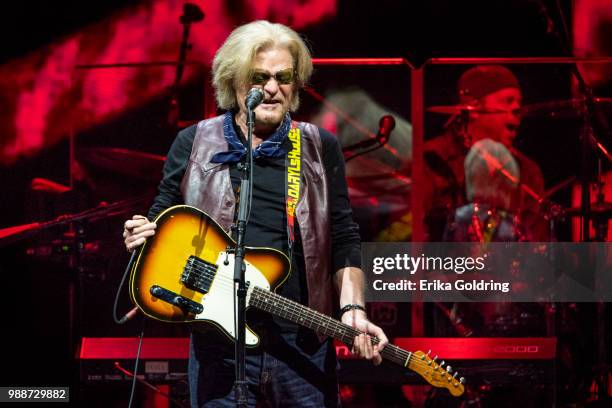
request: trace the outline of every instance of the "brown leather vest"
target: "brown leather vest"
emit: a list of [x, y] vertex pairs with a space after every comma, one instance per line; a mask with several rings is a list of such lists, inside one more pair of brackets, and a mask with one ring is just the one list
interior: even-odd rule
[[[321, 139], [318, 128], [311, 124], [299, 121], [298, 125], [301, 131], [302, 165], [301, 196], [296, 207], [296, 215], [302, 239], [310, 307], [329, 316], [335, 303], [331, 266], [331, 247], [330, 210], [328, 200], [328, 184], [324, 168]], [[214, 154], [228, 149], [223, 132], [223, 115], [198, 122], [191, 154], [181, 185], [181, 190], [185, 204], [199, 208], [218, 222], [225, 231], [229, 232], [234, 219], [235, 205], [236, 200], [233, 192], [228, 164], [209, 163]]]

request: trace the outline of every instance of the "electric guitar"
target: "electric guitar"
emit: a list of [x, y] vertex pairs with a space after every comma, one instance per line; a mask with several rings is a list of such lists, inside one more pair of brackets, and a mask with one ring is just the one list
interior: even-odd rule
[[[206, 322], [215, 325], [234, 341], [234, 281], [233, 253], [228, 253], [228, 248], [234, 248], [234, 242], [216, 222], [203, 212], [193, 207], [182, 205], [169, 208], [160, 214], [155, 221], [157, 225], [156, 233], [139, 248], [131, 272], [129, 288], [132, 300], [148, 317], [165, 322]], [[287, 279], [290, 269], [290, 261], [282, 252], [267, 248], [247, 247], [245, 257], [247, 290], [246, 301], [247, 307], [255, 307], [351, 345], [354, 339], [360, 332], [352, 327], [275, 293], [276, 289]], [[454, 397], [464, 394], [464, 378], [457, 378], [457, 372], [453, 373], [450, 366], [443, 368], [444, 362], [436, 363], [437, 356], [433, 358], [421, 351], [410, 352], [388, 343], [381, 352], [382, 357], [417, 372], [430, 384], [436, 387], [448, 389]], [[259, 343], [259, 337], [246, 325], [246, 346], [253, 347]], [[375, 345], [379, 340], [373, 336], [372, 341]]]

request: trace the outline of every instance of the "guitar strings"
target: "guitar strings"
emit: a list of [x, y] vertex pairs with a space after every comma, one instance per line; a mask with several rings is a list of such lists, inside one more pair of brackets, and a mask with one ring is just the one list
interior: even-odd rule
[[[408, 352], [392, 344], [388, 344], [381, 352], [382, 355], [394, 361], [399, 364], [406, 365], [410, 363], [421, 368], [434, 368], [434, 372], [441, 377], [444, 382], [448, 381], [448, 385], [459, 386], [460, 382], [448, 372], [438, 365], [430, 365], [435, 362], [428, 362], [413, 353]], [[253, 287], [258, 291], [265, 296], [269, 296], [283, 303], [288, 304], [294, 303], [303, 309], [303, 306], [265, 289], [260, 287]], [[319, 315], [327, 319], [336, 326], [342, 327], [346, 330], [352, 332], [353, 336], [361, 333], [361, 332], [341, 322], [339, 322], [313, 310], [313, 314]], [[380, 340], [372, 335], [372, 341], [378, 343]], [[440, 368], [443, 370], [438, 372]], [[397, 354], [400, 354], [399, 359]], [[453, 385], [453, 379], [455, 382]]]
[[[282, 303], [284, 311], [293, 313], [295, 317], [300, 316], [300, 309], [305, 314], [311, 314], [305, 318], [313, 323], [317, 324], [318, 329], [322, 328], [327, 329], [327, 326], [316, 323], [315, 318], [327, 320], [327, 324], [332, 324], [336, 329], [343, 328], [355, 335], [349, 339], [353, 340], [356, 335], [361, 334], [361, 332], [351, 327], [328, 316], [307, 308], [300, 304], [285, 298], [269, 290], [254, 285], [253, 292], [257, 290], [261, 292], [258, 296], [268, 296], [278, 303]], [[409, 362], [424, 368], [430, 368], [435, 367], [436, 372], [440, 366], [431, 366], [436, 362], [428, 362], [413, 353], [404, 350], [392, 344], [390, 344], [381, 351], [382, 355], [393, 360], [397, 363], [406, 365], [406, 359]], [[219, 282], [223, 289], [233, 292], [233, 288], [234, 284], [233, 280], [223, 275], [218, 274]], [[254, 297], [250, 297], [260, 304], [252, 304], [260, 308], [265, 311], [265, 306], [269, 305], [269, 311], [272, 311], [272, 307], [279, 305], [275, 304], [269, 304], [258, 297]], [[454, 378], [447, 371], [442, 368], [442, 372], [436, 374], [443, 374], [444, 380], [451, 382]], [[197, 276], [210, 278], [210, 276], [202, 276], [200, 268], [196, 267]], [[372, 342], [376, 344], [380, 341], [377, 337], [372, 336]], [[212, 271], [208, 270], [203, 273], [208, 274]], [[461, 383], [452, 384], [457, 386]], [[399, 361], [397, 354], [400, 354]], [[391, 351], [394, 355], [389, 355]]]
[[[318, 325], [316, 331], [323, 331], [325, 335], [329, 324], [333, 325], [332, 330], [332, 334], [334, 328], [338, 331], [342, 328], [342, 341], [351, 344], [355, 337], [363, 332], [319, 312], [310, 309], [300, 304], [275, 293], [262, 287], [253, 286], [251, 299], [260, 304], [252, 304], [266, 312], [265, 306], [269, 306], [269, 312], [271, 312], [273, 307], [278, 307], [277, 303], [281, 303], [284, 311], [291, 313], [297, 318], [301, 315], [306, 315], [306, 319], [312, 323]], [[423, 358], [392, 344], [388, 344], [380, 353], [383, 356], [405, 366], [414, 365], [420, 368], [435, 368], [435, 372], [451, 385], [457, 387], [462, 384], [453, 376], [447, 371], [433, 361], [427, 361]], [[223, 275], [211, 268], [198, 258], [195, 258], [199, 264], [193, 263], [196, 278], [207, 279], [212, 284], [217, 277], [219, 280], [219, 286], [223, 288], [224, 292], [229, 291], [233, 294], [235, 289], [233, 279]], [[354, 335], [347, 341], [344, 340], [345, 330]], [[270, 304], [261, 298], [265, 296], [270, 298], [276, 303]], [[377, 337], [371, 336], [372, 343], [377, 345], [380, 341]], [[322, 325], [317, 323], [316, 318], [327, 321]], [[253, 293], [257, 291], [261, 292], [253, 298]], [[201, 264], [205, 269], [201, 271], [200, 266]], [[214, 272], [216, 276], [211, 276], [211, 272]], [[441, 373], [436, 371], [441, 368]], [[458, 381], [455, 383], [451, 382], [454, 380]]]

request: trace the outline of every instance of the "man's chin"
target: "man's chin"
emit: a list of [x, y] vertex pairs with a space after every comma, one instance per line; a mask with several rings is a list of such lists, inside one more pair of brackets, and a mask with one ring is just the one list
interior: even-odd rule
[[273, 112], [267, 111], [260, 112], [256, 113], [257, 122], [263, 125], [277, 127], [281, 123], [284, 116], [283, 112], [271, 111]]
[[514, 139], [515, 139], [516, 135], [512, 134], [514, 135], [505, 135], [502, 139], [502, 144], [509, 148], [512, 147]]

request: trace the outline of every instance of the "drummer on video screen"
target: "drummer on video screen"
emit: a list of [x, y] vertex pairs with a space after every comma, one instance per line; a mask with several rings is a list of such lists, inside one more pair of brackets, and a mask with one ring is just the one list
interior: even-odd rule
[[[456, 209], [468, 204], [466, 193], [465, 162], [466, 156], [475, 143], [488, 139], [508, 149], [518, 164], [518, 175], [517, 186], [509, 201], [509, 207], [498, 210], [512, 210], [525, 234], [521, 239], [536, 241], [546, 240], [547, 236], [546, 222], [539, 214], [538, 201], [532, 197], [543, 193], [544, 185], [543, 177], [539, 166], [512, 146], [521, 122], [522, 93], [518, 80], [508, 68], [497, 65], [484, 65], [470, 68], [461, 75], [457, 87], [459, 104], [451, 107], [440, 107], [438, 112], [452, 115], [445, 125], [443, 134], [425, 142], [424, 153], [426, 179], [430, 180], [425, 196], [426, 222], [430, 241], [441, 241], [449, 219], [453, 217]], [[492, 163], [491, 171], [502, 168], [504, 164], [500, 162], [501, 168]], [[490, 191], [488, 196], [494, 195], [496, 191]], [[491, 183], [491, 189], [495, 189], [495, 183]]]

